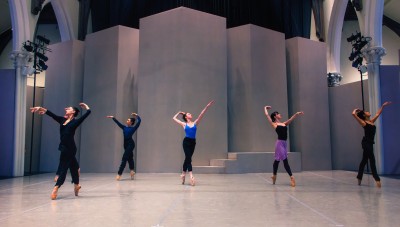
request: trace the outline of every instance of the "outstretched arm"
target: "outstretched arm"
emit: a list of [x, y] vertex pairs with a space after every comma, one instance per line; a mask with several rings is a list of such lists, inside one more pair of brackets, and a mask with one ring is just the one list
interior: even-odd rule
[[183, 127], [185, 126], [185, 122], [182, 121], [177, 118], [179, 114], [183, 114], [181, 115], [186, 114], [184, 112], [180, 111], [176, 113], [173, 118], [174, 121]]
[[209, 102], [206, 106], [201, 112], [197, 119], [193, 122], [197, 125], [198, 125], [201, 120], [208, 109], [212, 104], [213, 106], [214, 100], [213, 100]]
[[375, 122], [379, 116], [380, 116], [382, 112], [384, 107], [391, 104], [393, 102], [385, 102], [380, 108], [376, 114], [371, 120], [373, 122]]
[[137, 113], [133, 113], [131, 114], [136, 120], [135, 121], [135, 125], [134, 126], [135, 130], [139, 127], [141, 123], [141, 119], [139, 115]]
[[304, 112], [300, 111], [302, 112], [298, 112], [294, 114], [291, 118], [284, 122], [285, 125], [289, 125], [297, 116], [304, 114]]
[[359, 124], [363, 127], [364, 127], [366, 123], [365, 122], [365, 121], [361, 119], [357, 116], [357, 112], [361, 111], [359, 110], [361, 109], [354, 109], [352, 113], [353, 116]]
[[110, 118], [122, 129], [124, 129], [125, 126], [119, 122], [116, 118], [113, 117], [115, 116], [110, 115], [105, 117]]
[[86, 113], [81, 116], [81, 117], [77, 119], [77, 126], [78, 126], [88, 117], [91, 112], [91, 111], [88, 105], [84, 103], [79, 103], [79, 105], [82, 109], [86, 110]]
[[271, 109], [271, 106], [265, 106], [264, 108], [264, 112], [267, 118], [267, 119], [271, 125], [271, 126], [275, 128], [276, 127], [276, 123], [273, 122], [268, 112], [268, 109]]
[[61, 124], [65, 119], [64, 117], [56, 115], [50, 111], [43, 107], [38, 106], [36, 107], [32, 107], [30, 108], [31, 112], [31, 113], [35, 113], [36, 112], [40, 114], [40, 115], [44, 115], [45, 114], [51, 117], [57, 122]]

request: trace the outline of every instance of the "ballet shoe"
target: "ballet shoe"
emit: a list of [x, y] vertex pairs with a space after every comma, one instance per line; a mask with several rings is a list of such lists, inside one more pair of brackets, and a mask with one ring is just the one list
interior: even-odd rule
[[376, 181], [376, 187], [381, 188], [381, 182], [380, 181]]
[[57, 198], [57, 195], [59, 187], [57, 186], [56, 185], [53, 189], [53, 190], [51, 194], [51, 199], [54, 200]]
[[275, 184], [277, 177], [277, 175], [273, 175], [272, 177], [271, 175], [272, 183]]
[[190, 178], [190, 182], [191, 186], [195, 186], [195, 178], [193, 176]]
[[292, 187], [295, 187], [296, 183], [295, 184], [295, 179], [292, 175], [290, 178], [290, 183]]
[[182, 174], [179, 176], [181, 177], [182, 185], [186, 184], [185, 183], [185, 176], [186, 175]]
[[117, 175], [116, 178], [117, 182], [118, 181], [121, 179], [121, 175]]
[[82, 187], [78, 184], [74, 184], [74, 190], [75, 196], [78, 196], [79, 191], [81, 188]]
[[57, 181], [59, 177], [57, 174], [54, 178], [54, 182], [58, 182]]
[[130, 172], [131, 181], [132, 180], [134, 180], [135, 173], [132, 169]]
[[357, 178], [358, 182], [358, 185], [361, 185], [362, 180]]

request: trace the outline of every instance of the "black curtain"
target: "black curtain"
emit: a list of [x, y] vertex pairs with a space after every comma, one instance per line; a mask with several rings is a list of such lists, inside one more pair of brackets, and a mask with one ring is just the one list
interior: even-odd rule
[[189, 8], [216, 15], [227, 18], [227, 28], [239, 26], [247, 24], [252, 24], [284, 33], [286, 38], [299, 37], [309, 38], [312, 0], [96, 0], [90, 2], [90, 7], [92, 19], [92, 27], [94, 32], [118, 25], [122, 25], [134, 28], [139, 28], [139, 19], [145, 17], [172, 9], [183, 6]]

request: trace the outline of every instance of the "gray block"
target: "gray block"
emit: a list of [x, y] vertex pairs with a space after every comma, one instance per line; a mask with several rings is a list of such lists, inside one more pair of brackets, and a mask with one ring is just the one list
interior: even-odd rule
[[291, 147], [290, 152], [302, 152], [302, 170], [330, 170], [332, 165], [331, 158], [330, 123], [329, 122], [329, 103], [327, 82], [326, 75], [327, 70], [326, 51], [326, 44], [303, 38], [294, 38], [286, 40], [286, 46], [288, 77], [289, 117], [298, 111], [304, 111], [304, 115], [299, 117], [293, 121], [289, 128]]
[[[82, 125], [81, 164], [83, 172], [117, 172], [123, 153], [123, 141], [122, 130], [112, 120], [104, 117], [108, 115], [114, 115], [123, 125], [132, 112], [137, 112], [137, 99], [136, 90], [137, 82], [139, 35], [138, 30], [122, 26], [117, 26], [91, 34], [86, 37], [85, 63], [85, 73], [83, 95], [83, 100], [90, 106], [92, 113]], [[124, 171], [130, 171], [127, 165]], [[146, 116], [142, 116], [144, 120], [146, 125]], [[137, 130], [140, 132], [141, 128]]]
[[140, 24], [140, 59], [138, 97], [139, 112], [147, 119], [139, 129], [137, 145], [138, 172], [180, 172], [184, 158], [182, 143], [184, 136], [183, 128], [174, 122], [171, 118], [179, 111], [191, 112], [195, 119], [210, 100], [215, 100], [215, 105], [211, 107], [198, 127], [196, 148], [193, 158], [193, 165], [208, 165], [211, 158], [226, 158], [227, 154], [227, 78], [227, 62], [226, 19], [221, 17], [181, 7], [141, 19]]

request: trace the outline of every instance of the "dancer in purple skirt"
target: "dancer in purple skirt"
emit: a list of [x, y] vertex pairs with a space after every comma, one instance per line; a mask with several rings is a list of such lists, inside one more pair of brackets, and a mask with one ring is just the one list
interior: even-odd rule
[[295, 188], [295, 179], [292, 174], [288, 161], [287, 156], [288, 158], [287, 151], [287, 126], [299, 115], [305, 113], [301, 112], [295, 113], [291, 118], [284, 122], [281, 122], [281, 114], [275, 111], [270, 116], [267, 109], [271, 109], [271, 106], [265, 106], [264, 109], [265, 114], [268, 120], [278, 135], [278, 139], [275, 145], [275, 160], [273, 164], [273, 175], [271, 178], [274, 185], [277, 177], [277, 172], [280, 161], [283, 161], [286, 170], [290, 177], [291, 186]]

